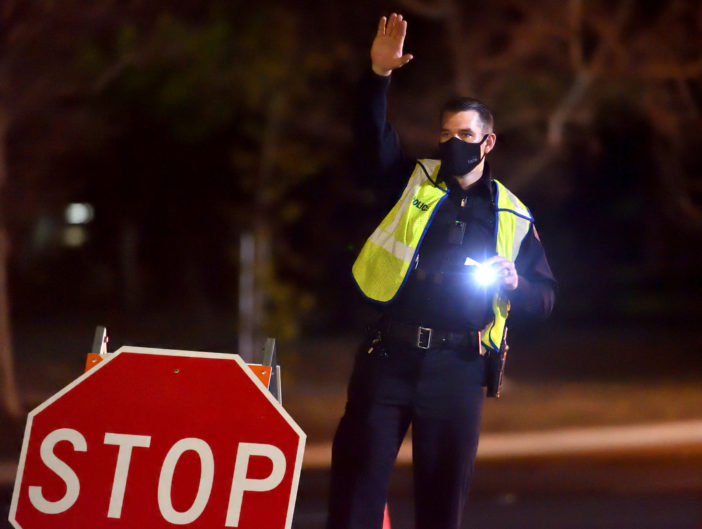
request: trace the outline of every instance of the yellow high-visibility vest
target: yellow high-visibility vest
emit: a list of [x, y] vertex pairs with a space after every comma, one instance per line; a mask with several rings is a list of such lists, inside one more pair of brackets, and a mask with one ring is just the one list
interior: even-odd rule
[[[417, 164], [400, 198], [364, 244], [352, 268], [354, 279], [363, 294], [371, 300], [381, 303], [389, 303], [395, 298], [409, 276], [410, 269], [416, 258], [418, 249], [438, 207], [447, 196], [448, 190], [436, 181], [441, 161], [430, 159], [421, 159]], [[516, 260], [521, 244], [531, 227], [533, 219], [527, 207], [499, 181], [493, 180], [496, 185], [496, 234], [495, 246], [497, 254], [512, 261]], [[493, 297], [492, 304], [494, 319], [482, 332], [482, 341], [485, 346], [497, 351], [501, 347], [510, 305], [504, 294], [498, 291]]]

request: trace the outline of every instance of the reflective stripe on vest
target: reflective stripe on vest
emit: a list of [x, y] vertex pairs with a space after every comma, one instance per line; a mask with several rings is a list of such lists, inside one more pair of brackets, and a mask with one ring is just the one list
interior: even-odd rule
[[[527, 207], [510, 191], [497, 180], [493, 180], [496, 185], [496, 250], [497, 254], [513, 262], [516, 260], [522, 242], [528, 233], [533, 222], [533, 218]], [[500, 350], [503, 342], [507, 319], [510, 307], [509, 301], [502, 292], [498, 291], [493, 298], [492, 305], [494, 320], [482, 330], [482, 341], [483, 345], [496, 351]]]
[[[352, 269], [354, 279], [364, 295], [375, 302], [388, 303], [394, 299], [406, 280], [420, 244], [439, 205], [447, 195], [447, 190], [435, 184], [440, 164], [438, 160], [425, 159], [418, 162], [399, 200], [365, 243]], [[522, 241], [530, 229], [533, 219], [529, 211], [523, 203], [497, 180], [493, 180], [496, 186], [496, 219], [495, 246], [497, 254], [512, 261], [516, 260]], [[494, 350], [499, 350], [502, 343], [509, 307], [509, 300], [498, 292], [493, 298], [492, 305], [494, 320], [483, 330], [482, 339], [484, 345]]]
[[[438, 160], [419, 160], [399, 200], [367, 240], [353, 266], [352, 270], [354, 279], [365, 296], [377, 302], [386, 303], [392, 301], [404, 283], [420, 243], [437, 207], [446, 196], [447, 190], [434, 184], [440, 164]], [[426, 175], [432, 175], [431, 179]]]

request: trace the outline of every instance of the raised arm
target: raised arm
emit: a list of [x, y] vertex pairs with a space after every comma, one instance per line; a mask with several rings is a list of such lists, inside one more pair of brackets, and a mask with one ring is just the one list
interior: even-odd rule
[[389, 18], [381, 17], [371, 49], [372, 72], [368, 72], [358, 89], [354, 113], [354, 132], [358, 165], [366, 183], [391, 188], [395, 188], [405, 183], [414, 162], [405, 158], [396, 132], [387, 121], [387, 92], [390, 82], [390, 73], [413, 59], [411, 54], [403, 54], [403, 47], [408, 23], [398, 14], [392, 14]]

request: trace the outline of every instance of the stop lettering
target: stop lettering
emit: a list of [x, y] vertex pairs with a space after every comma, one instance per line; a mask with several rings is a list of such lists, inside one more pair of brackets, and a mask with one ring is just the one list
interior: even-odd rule
[[29, 414], [9, 519], [15, 528], [174, 527], [235, 527], [257, 529], [290, 528], [306, 436], [236, 355], [159, 350], [130, 347], [118, 351]]

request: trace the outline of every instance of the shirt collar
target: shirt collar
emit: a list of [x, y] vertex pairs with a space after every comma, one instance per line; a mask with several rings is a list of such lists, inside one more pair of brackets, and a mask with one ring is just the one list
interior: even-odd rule
[[[492, 180], [490, 167], [486, 160], [483, 172], [480, 178], [470, 189], [465, 191], [454, 185], [447, 185], [450, 194], [461, 198], [470, 195], [480, 195], [485, 197], [492, 201], [494, 193], [493, 192]], [[445, 177], [441, 174], [441, 170], [438, 178], [446, 183]]]

